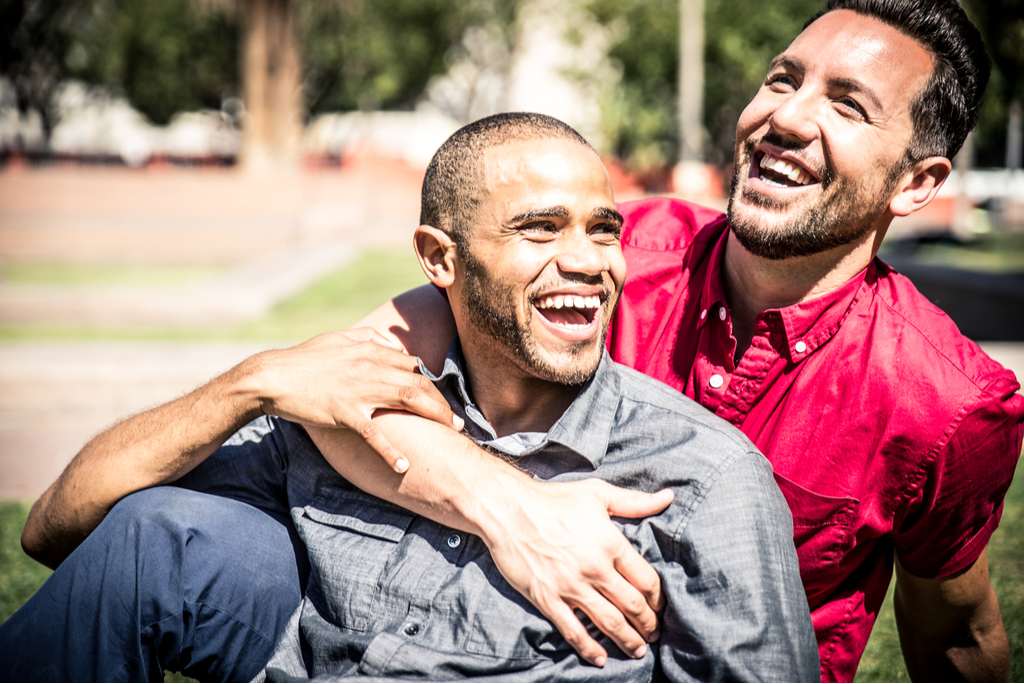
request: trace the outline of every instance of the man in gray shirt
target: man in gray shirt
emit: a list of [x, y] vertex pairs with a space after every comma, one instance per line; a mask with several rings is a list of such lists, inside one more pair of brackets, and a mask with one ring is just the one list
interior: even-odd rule
[[[420, 365], [465, 423], [466, 435], [540, 480], [565, 481], [596, 477], [619, 486], [652, 491], [668, 487], [675, 497], [663, 513], [639, 521], [618, 521], [623, 534], [660, 576], [665, 603], [658, 642], [629, 655], [603, 637], [609, 656], [602, 669], [586, 663], [536, 609], [503, 579], [483, 541], [361, 492], [337, 474], [299, 425], [269, 416], [256, 420], [223, 445], [235, 463], [265, 463], [248, 471], [260, 486], [273, 479], [286, 490], [292, 518], [313, 567], [303, 602], [293, 615], [263, 675], [270, 679], [337, 677], [588, 681], [707, 680], [817, 680], [817, 652], [792, 540], [791, 517], [766, 460], [739, 431], [660, 383], [611, 361], [604, 351], [604, 334], [625, 274], [617, 236], [621, 225], [606, 172], [596, 154], [576, 132], [557, 120], [530, 114], [505, 114], [478, 121], [457, 132], [436, 154], [424, 184], [424, 214], [431, 222], [416, 231], [417, 252], [427, 276], [449, 295], [459, 332], [439, 377]], [[458, 221], [454, 198], [470, 199], [469, 221]]]

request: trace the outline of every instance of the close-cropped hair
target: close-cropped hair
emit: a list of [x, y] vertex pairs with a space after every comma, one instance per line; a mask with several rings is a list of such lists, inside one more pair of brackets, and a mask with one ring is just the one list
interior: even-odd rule
[[914, 133], [905, 161], [911, 164], [931, 156], [954, 157], [977, 122], [980, 104], [990, 76], [991, 66], [980, 32], [970, 21], [956, 0], [829, 0], [826, 9], [809, 20], [804, 29], [827, 12], [844, 9], [875, 18], [891, 26], [921, 44], [932, 56], [934, 66], [931, 78], [912, 104], [911, 111]]
[[594, 149], [580, 134], [567, 124], [547, 115], [525, 112], [509, 112], [497, 114], [474, 121], [455, 132], [436, 152], [427, 169], [422, 186], [420, 224], [433, 226], [447, 233], [461, 249], [465, 247], [484, 186], [484, 153], [489, 149], [513, 142], [543, 139], [560, 139], [578, 143], [590, 149]]

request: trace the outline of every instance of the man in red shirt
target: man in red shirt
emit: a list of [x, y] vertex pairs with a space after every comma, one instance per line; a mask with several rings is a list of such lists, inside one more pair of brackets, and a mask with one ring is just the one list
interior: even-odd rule
[[[927, 205], [950, 172], [950, 162], [975, 120], [989, 68], [980, 39], [954, 0], [834, 0], [771, 65], [765, 83], [742, 115], [737, 128], [736, 177], [728, 217], [673, 200], [648, 200], [621, 206], [629, 278], [608, 339], [613, 357], [670, 384], [742, 429], [769, 456], [793, 514], [797, 548], [819, 644], [823, 680], [851, 680], [895, 566], [897, 620], [908, 671], [914, 679], [1006, 679], [1009, 647], [988, 573], [986, 552], [1024, 437], [1024, 403], [1013, 375], [990, 360], [903, 278], [873, 258], [890, 221]], [[353, 431], [308, 428], [318, 447], [349, 450], [347, 478], [365, 490], [482, 537], [508, 581], [531, 600], [587, 659], [600, 665], [605, 652], [572, 611], [580, 609], [625, 652], [638, 654], [658, 634], [652, 620], [661, 603], [656, 577], [607, 520], [607, 516], [652, 514], [666, 503], [661, 495], [629, 494], [595, 483], [539, 484], [483, 453], [439, 423], [452, 415], [431, 402], [427, 383], [413, 379], [407, 358], [361, 339], [336, 337], [302, 346], [307, 358], [292, 371], [301, 377], [306, 408], [267, 406], [263, 409], [315, 426], [349, 425]], [[96, 443], [83, 452], [34, 510], [23, 543], [40, 555], [89, 531], [118, 497], [169, 478], [161, 470], [135, 465]], [[401, 296], [366, 321], [437, 369], [454, 331], [445, 299], [429, 287]], [[380, 407], [403, 408], [435, 418], [377, 412]], [[103, 478], [115, 464], [124, 473], [115, 485]], [[376, 451], [356, 451], [361, 434]], [[331, 372], [306, 373], [320, 364]]]
[[[955, 2], [836, 0], [770, 66], [765, 83], [741, 116], [737, 127], [736, 172], [728, 217], [668, 198], [622, 204], [628, 280], [608, 337], [611, 357], [666, 382], [740, 428], [768, 456], [794, 516], [795, 540], [819, 646], [823, 680], [852, 680], [895, 567], [897, 622], [908, 670], [914, 679], [1007, 679], [1008, 644], [987, 568], [987, 541], [996, 527], [1024, 437], [1024, 399], [1014, 376], [989, 358], [905, 279], [874, 257], [890, 221], [927, 205], [949, 174], [950, 163], [974, 122], [989, 70], [978, 34]], [[425, 292], [395, 304], [417, 332], [433, 293]], [[429, 352], [418, 337], [408, 344], [417, 353]]]

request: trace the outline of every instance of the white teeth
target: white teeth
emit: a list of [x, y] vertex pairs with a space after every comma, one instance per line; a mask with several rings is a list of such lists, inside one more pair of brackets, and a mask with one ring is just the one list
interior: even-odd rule
[[601, 307], [601, 297], [597, 295], [585, 297], [572, 295], [556, 295], [540, 299], [535, 302], [535, 307], [543, 309], [550, 308], [559, 309], [566, 307], [570, 307], [580, 309], [595, 309]]
[[[773, 157], [765, 152], [762, 157], [759, 163], [759, 167], [768, 169], [785, 176], [793, 182], [801, 185], [805, 185], [811, 182], [812, 178], [807, 172], [798, 166]], [[785, 185], [777, 182], [770, 182], [774, 185], [785, 187]]]

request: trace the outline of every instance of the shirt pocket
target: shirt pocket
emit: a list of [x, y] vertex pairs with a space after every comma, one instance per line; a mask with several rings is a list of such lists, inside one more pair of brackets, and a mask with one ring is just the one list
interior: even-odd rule
[[820, 601], [833, 591], [843, 578], [837, 567], [854, 546], [859, 499], [847, 496], [827, 496], [809, 490], [775, 472], [775, 478], [785, 498], [793, 516], [794, 540], [797, 552], [801, 577], [812, 610]]
[[369, 624], [375, 602], [382, 591], [385, 570], [414, 517], [412, 513], [359, 491], [330, 486], [321, 490], [312, 504], [305, 507], [297, 523], [300, 535], [306, 544], [313, 572], [307, 595], [317, 603], [320, 614], [334, 624], [358, 631], [365, 631]]
[[510, 586], [488, 555], [486, 562], [486, 584], [478, 589], [467, 614], [469, 627], [465, 650], [473, 654], [498, 658], [509, 661], [520, 661], [520, 667], [529, 667], [528, 662], [552, 658], [572, 650], [549, 621], [542, 617], [528, 600]]

